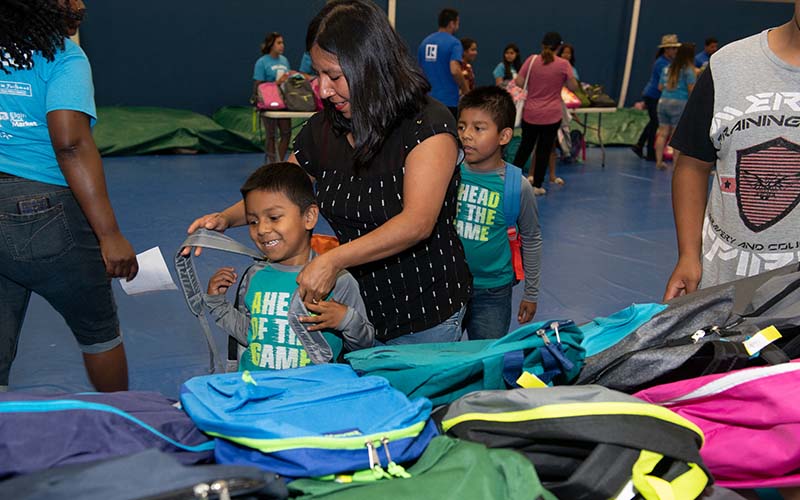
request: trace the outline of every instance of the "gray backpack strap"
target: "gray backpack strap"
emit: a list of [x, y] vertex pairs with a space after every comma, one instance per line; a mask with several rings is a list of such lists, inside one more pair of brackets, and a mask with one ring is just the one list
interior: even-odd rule
[[198, 319], [205, 335], [209, 350], [210, 360], [210, 373], [224, 372], [225, 368], [220, 357], [207, 319], [205, 315], [205, 291], [200, 282], [193, 261], [193, 252], [183, 256], [181, 250], [186, 247], [201, 247], [235, 253], [249, 256], [255, 259], [263, 259], [262, 255], [256, 251], [218, 232], [203, 229], [199, 229], [187, 237], [175, 256], [175, 268], [189, 309]]

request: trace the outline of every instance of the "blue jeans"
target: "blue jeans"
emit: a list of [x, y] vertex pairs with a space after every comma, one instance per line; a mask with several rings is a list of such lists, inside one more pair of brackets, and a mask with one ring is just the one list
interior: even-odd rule
[[418, 332], [413, 332], [387, 341], [384, 345], [395, 345], [410, 344], [429, 343], [452, 342], [459, 341], [462, 335], [462, 321], [466, 310], [466, 306], [462, 306], [462, 308], [440, 324], [431, 328]]
[[20, 333], [31, 293], [35, 292], [47, 300], [63, 317], [75, 336], [83, 353], [96, 354], [110, 350], [122, 343], [110, 279], [106, 275], [105, 268], [98, 241], [77, 201], [68, 187], [46, 184], [0, 173], [0, 386], [7, 385], [10, 368], [16, 353]]
[[513, 282], [496, 288], [483, 289], [473, 288], [472, 294], [464, 321], [469, 340], [498, 339], [507, 334], [510, 326], [512, 308], [511, 307]]

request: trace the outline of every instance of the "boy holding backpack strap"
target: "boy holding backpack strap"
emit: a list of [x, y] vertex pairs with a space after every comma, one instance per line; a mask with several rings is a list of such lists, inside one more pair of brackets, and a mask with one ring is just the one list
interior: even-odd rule
[[297, 368], [311, 363], [311, 358], [296, 334], [299, 327], [312, 332], [322, 332], [326, 342], [334, 349], [333, 360], [342, 349], [347, 351], [372, 347], [374, 340], [374, 327], [368, 320], [357, 282], [349, 273], [343, 272], [338, 276], [334, 289], [326, 300], [306, 305], [307, 312], [298, 300], [290, 300], [296, 288], [296, 276], [314, 256], [311, 246], [311, 236], [318, 217], [318, 210], [310, 179], [300, 167], [291, 163], [277, 163], [262, 166], [250, 176], [241, 188], [250, 237], [266, 259], [248, 268], [241, 281], [237, 295], [238, 308], [225, 299], [225, 292], [236, 283], [237, 276], [233, 267], [222, 267], [210, 278], [205, 302], [218, 325], [247, 349], [240, 358], [239, 370], [255, 370]]
[[525, 286], [517, 317], [519, 324], [530, 322], [536, 313], [538, 294], [542, 238], [538, 218], [538, 211], [532, 187], [522, 175], [521, 170], [503, 160], [502, 151], [512, 138], [516, 109], [510, 96], [504, 89], [493, 86], [477, 88], [462, 98], [459, 104], [458, 134], [463, 146], [465, 159], [461, 166], [461, 183], [459, 187], [456, 227], [464, 247], [467, 261], [474, 278], [473, 291], [464, 321], [470, 340], [500, 338], [508, 332], [510, 324], [512, 288], [515, 283], [524, 278]]

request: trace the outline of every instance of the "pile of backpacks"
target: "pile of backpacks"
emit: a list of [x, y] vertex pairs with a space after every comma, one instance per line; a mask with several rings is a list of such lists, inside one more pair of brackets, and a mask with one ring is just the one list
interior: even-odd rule
[[565, 320], [539, 322], [524, 326], [501, 339], [442, 344], [383, 346], [347, 353], [344, 363], [321, 364], [281, 371], [215, 373], [192, 378], [182, 385], [179, 404], [157, 394], [137, 392], [40, 396], [18, 393], [0, 394], [0, 490], [0, 498], [31, 499], [71, 496], [76, 498], [455, 499], [615, 499], [678, 500], [700, 498], [742, 498], [731, 489], [800, 487], [800, 408], [795, 404], [800, 392], [800, 340], [800, 270], [796, 264], [758, 276], [698, 292], [663, 304], [635, 305], [580, 326]]

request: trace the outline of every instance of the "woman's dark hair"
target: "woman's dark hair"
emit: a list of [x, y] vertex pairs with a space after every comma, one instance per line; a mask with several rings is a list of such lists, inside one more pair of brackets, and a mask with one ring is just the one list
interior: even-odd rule
[[556, 32], [547, 32], [542, 39], [542, 50], [540, 55], [545, 65], [552, 63], [555, 58], [555, 52], [563, 42], [560, 34]]
[[299, 207], [301, 213], [305, 213], [308, 208], [316, 203], [311, 180], [303, 169], [294, 163], [284, 162], [278, 162], [261, 166], [249, 176], [240, 189], [243, 199], [251, 192], [256, 190], [280, 193], [287, 197], [290, 201]]
[[[510, 43], [506, 45], [503, 51], [503, 57], [502, 61], [504, 66], [504, 73], [503, 80], [510, 80], [514, 77], [511, 70], [512, 68], [518, 72], [521, 67], [521, 60], [519, 47], [515, 43]], [[516, 56], [513, 62], [509, 63], [505, 58], [505, 52], [510, 49], [512, 49], [516, 52]]]
[[365, 167], [379, 151], [390, 132], [402, 119], [413, 117], [424, 107], [430, 86], [415, 61], [410, 58], [404, 42], [390, 25], [385, 14], [372, 1], [352, 0], [334, 0], [325, 6], [319, 15], [321, 21], [315, 40], [320, 49], [336, 56], [349, 87], [351, 119], [346, 119], [328, 100], [324, 100], [324, 111], [327, 120], [333, 124], [334, 131], [339, 134], [351, 132], [354, 138], [354, 161], [356, 169]]
[[666, 88], [671, 89], [675, 89], [677, 86], [681, 75], [687, 67], [694, 68], [695, 45], [691, 43], [682, 43], [678, 49], [675, 57], [671, 62], [668, 68]]
[[322, 18], [318, 15], [313, 18], [308, 25], [305, 40], [305, 48], [306, 52], [310, 52], [312, 46], [313, 46], [316, 35]]
[[277, 32], [273, 32], [268, 34], [267, 34], [264, 40], [261, 45], [261, 53], [265, 55], [270, 53], [272, 48], [277, 40], [283, 36]]
[[659, 58], [665, 54], [665, 52], [666, 48], [662, 47], [659, 47], [656, 54], [654, 58], [654, 60], [658, 60]]
[[18, 69], [31, 69], [34, 63], [32, 57], [35, 52], [40, 52], [48, 61], [52, 61], [58, 51], [63, 50], [66, 36], [77, 27], [84, 15], [86, 9], [73, 7], [70, 2], [62, 2], [58, 0], [1, 0], [0, 5], [0, 70], [6, 73], [10, 73], [6, 66]]
[[514, 129], [516, 110], [513, 100], [510, 95], [506, 90], [496, 86], [482, 86], [476, 88], [463, 96], [458, 105], [458, 110], [459, 116], [464, 109], [480, 109], [488, 113], [492, 118], [499, 131], [508, 128]]
[[575, 49], [573, 45], [569, 43], [563, 43], [558, 49], [555, 54], [561, 57], [563, 53], [566, 49], [570, 49], [570, 53], [571, 55], [569, 61], [571, 66], [575, 66]]

